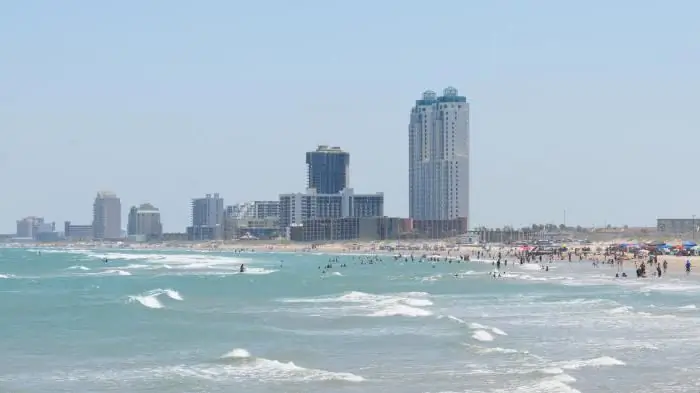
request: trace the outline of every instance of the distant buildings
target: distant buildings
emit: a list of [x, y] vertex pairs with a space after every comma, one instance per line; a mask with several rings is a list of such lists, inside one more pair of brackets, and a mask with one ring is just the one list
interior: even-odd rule
[[67, 240], [72, 241], [88, 241], [93, 240], [94, 232], [92, 225], [80, 225], [72, 224], [71, 221], [64, 221], [64, 236]]
[[22, 239], [42, 241], [54, 241], [58, 239], [58, 235], [55, 231], [55, 222], [48, 223], [44, 221], [44, 218], [40, 217], [30, 216], [17, 221], [16, 233], [16, 237]]
[[127, 233], [129, 240], [140, 241], [147, 241], [160, 240], [163, 233], [161, 219], [161, 215], [159, 209], [148, 203], [144, 203], [137, 207], [133, 206], [130, 210], [128, 218]]
[[196, 198], [192, 200], [191, 210], [192, 224], [187, 230], [188, 238], [193, 241], [210, 240], [224, 240], [224, 219], [225, 215], [223, 198], [220, 198], [219, 193], [212, 194], [206, 194], [204, 198]]
[[278, 237], [280, 232], [279, 223], [279, 201], [252, 201], [229, 206], [226, 207], [225, 223], [224, 228], [224, 237], [226, 240], [237, 239], [268, 239]]
[[349, 179], [349, 164], [350, 158], [349, 153], [343, 151], [338, 147], [329, 147], [325, 145], [321, 145], [314, 151], [306, 153], [307, 175], [307, 189], [313, 188], [320, 194], [335, 194], [348, 187]]
[[414, 227], [419, 231], [441, 237], [466, 232], [469, 209], [469, 107], [465, 96], [459, 96], [457, 89], [448, 86], [439, 97], [434, 91], [426, 91], [411, 110], [409, 129], [409, 217], [414, 220]]
[[247, 218], [264, 219], [266, 218], [279, 217], [279, 201], [251, 201], [228, 206], [226, 208], [226, 217], [242, 219]]
[[700, 218], [663, 218], [657, 219], [657, 231], [660, 232], [675, 234], [683, 234], [687, 233], [700, 232]]
[[349, 180], [349, 153], [343, 151], [338, 147], [319, 146], [316, 151], [306, 153], [306, 161], [308, 168], [307, 190], [302, 193], [280, 194], [279, 199], [279, 227], [286, 237], [292, 240], [315, 241], [356, 239], [362, 233], [378, 233], [379, 221], [363, 220], [365, 230], [360, 229], [360, 221], [354, 219], [384, 216], [384, 197], [382, 193], [368, 194], [355, 194], [353, 188], [348, 188]]
[[97, 240], [116, 240], [122, 238], [121, 218], [121, 203], [119, 198], [112, 192], [98, 192], [93, 205], [93, 238]]
[[315, 189], [309, 189], [304, 193], [280, 194], [280, 227], [287, 227], [303, 224], [305, 220], [321, 218], [362, 217], [374, 217], [383, 216], [384, 202], [383, 193], [367, 194], [354, 194], [354, 189], [345, 189], [338, 193], [332, 194], [318, 194]]

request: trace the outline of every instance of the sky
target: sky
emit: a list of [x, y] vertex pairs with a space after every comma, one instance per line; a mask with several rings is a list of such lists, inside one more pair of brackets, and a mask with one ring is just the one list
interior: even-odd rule
[[121, 198], [124, 220], [130, 206], [149, 202], [160, 208], [165, 231], [180, 233], [189, 222], [189, 199], [218, 191], [227, 203], [277, 199], [279, 194], [305, 190], [305, 153], [320, 144], [337, 145], [351, 153], [350, 183], [356, 192], [384, 192], [386, 215], [408, 216], [408, 126], [410, 109], [424, 90], [454, 86], [471, 104], [471, 226], [524, 226], [534, 222], [562, 224], [576, 225], [655, 225], [655, 218], [700, 216], [697, 150], [700, 145], [700, 23], [700, 2], [679, 0], [562, 1], [558, 0], [422, 1], [337, 1], [127, 0], [119, 2], [24, 0], [0, 4], [0, 233], [14, 233], [16, 220], [33, 214], [51, 221], [90, 224], [94, 197], [99, 190], [112, 190]]

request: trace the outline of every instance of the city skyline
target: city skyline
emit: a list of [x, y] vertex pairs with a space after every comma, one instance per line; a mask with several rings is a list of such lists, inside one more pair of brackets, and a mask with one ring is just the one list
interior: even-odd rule
[[700, 145], [695, 104], [700, 98], [700, 55], [696, 41], [700, 28], [693, 18], [700, 9], [700, 4], [683, 0], [670, 6], [661, 2], [635, 1], [568, 3], [550, 1], [521, 3], [499, 1], [479, 3], [448, 0], [443, 7], [424, 7], [417, 2], [406, 4], [397, 20], [395, 6], [365, 3], [303, 5], [275, 1], [272, 13], [268, 4], [213, 1], [210, 8], [182, 2], [175, 4], [143, 3], [136, 14], [127, 4], [57, 3], [42, 1], [10, 3], [0, 15], [0, 35], [13, 38], [4, 43], [4, 71], [0, 76], [0, 164], [3, 174], [0, 233], [12, 233], [17, 219], [35, 214], [56, 222], [90, 223], [92, 219], [91, 203], [96, 191], [109, 188], [119, 194], [124, 207], [149, 202], [160, 209], [165, 231], [179, 231], [188, 224], [189, 199], [216, 190], [229, 202], [274, 199], [278, 192], [297, 191], [307, 171], [299, 154], [323, 143], [337, 145], [352, 153], [352, 186], [355, 190], [384, 192], [387, 216], [408, 216], [407, 116], [422, 90], [456, 86], [472, 105], [470, 225], [519, 226], [532, 222], [562, 222], [565, 208], [568, 222], [586, 226], [612, 224], [640, 226], [653, 222], [655, 216], [682, 217], [695, 214], [697, 186], [691, 181], [680, 190], [641, 193], [637, 187], [654, 178], [672, 182], [680, 171], [692, 172], [694, 155], [667, 153], [680, 140], [684, 146]]

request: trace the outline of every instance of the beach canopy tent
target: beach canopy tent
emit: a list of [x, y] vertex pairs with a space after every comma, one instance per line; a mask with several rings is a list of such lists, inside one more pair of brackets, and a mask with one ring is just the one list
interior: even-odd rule
[[683, 241], [682, 244], [684, 248], [691, 248], [697, 246], [697, 245], [698, 244], [693, 241]]

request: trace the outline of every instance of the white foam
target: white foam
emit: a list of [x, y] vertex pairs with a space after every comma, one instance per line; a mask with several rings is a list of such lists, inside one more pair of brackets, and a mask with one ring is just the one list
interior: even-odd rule
[[625, 314], [630, 313], [633, 308], [634, 307], [628, 306], [620, 306], [622, 307], [617, 307], [606, 311], [607, 313], [612, 314]]
[[433, 282], [439, 280], [442, 276], [442, 274], [435, 274], [437, 275], [432, 275], [427, 277], [423, 277], [421, 280], [421, 282]]
[[109, 270], [102, 272], [105, 274], [115, 274], [121, 276], [128, 276], [132, 275], [132, 273], [122, 270], [117, 269], [113, 270]]
[[563, 374], [564, 372], [564, 370], [560, 368], [556, 367], [550, 367], [548, 368], [544, 368], [540, 370], [539, 371], [544, 374], [553, 375]]
[[129, 302], [137, 302], [144, 306], [148, 308], [155, 309], [160, 309], [164, 307], [162, 303], [157, 299], [157, 296], [153, 295], [144, 296], [138, 295], [129, 296]]
[[564, 382], [558, 380], [560, 376], [551, 378], [547, 378], [535, 383], [535, 384], [519, 387], [514, 390], [514, 392], [521, 393], [581, 393], [580, 391], [568, 385]]
[[306, 368], [298, 366], [292, 362], [283, 362], [275, 360], [253, 357], [247, 349], [237, 348], [221, 356], [221, 359], [228, 360], [232, 360], [238, 363], [227, 366], [222, 374], [233, 376], [244, 376], [252, 379], [269, 380], [315, 380], [319, 381], [326, 380], [337, 380], [351, 382], [361, 382], [365, 380], [363, 377], [350, 373], [344, 372], [334, 372], [318, 369]]
[[488, 332], [484, 330], [478, 330], [473, 333], [472, 338], [479, 341], [485, 342], [489, 342], [494, 340], [494, 337]]
[[[285, 303], [300, 303], [335, 304], [339, 305], [335, 307], [327, 306], [322, 309], [326, 311], [339, 310], [346, 312], [356, 312], [360, 315], [375, 317], [403, 316], [408, 317], [423, 317], [433, 315], [432, 312], [420, 307], [426, 307], [433, 304], [430, 300], [425, 298], [430, 294], [422, 292], [416, 292], [389, 294], [373, 294], [356, 291], [351, 291], [339, 296], [315, 298], [282, 299], [281, 301]], [[313, 310], [318, 313], [318, 307]]]
[[626, 364], [618, 359], [606, 356], [585, 360], [576, 360], [564, 362], [559, 366], [563, 369], [572, 370], [579, 369], [585, 367], [594, 367], [617, 366], [621, 366]]
[[695, 304], [689, 304], [689, 305], [678, 307], [678, 310], [693, 310], [697, 309], [697, 308]]
[[484, 353], [496, 353], [511, 354], [518, 353], [519, 351], [515, 349], [504, 348], [498, 347], [494, 347], [496, 348], [484, 348], [480, 350], [479, 351], [479, 352]]
[[68, 266], [67, 270], [79, 270], [86, 271], [90, 270], [90, 268], [80, 265], [77, 265], [69, 267]]
[[148, 308], [157, 309], [164, 308], [164, 304], [157, 298], [162, 295], [165, 295], [171, 299], [179, 301], [183, 301], [184, 300], [178, 291], [170, 289], [154, 289], [139, 295], [133, 295], [128, 297], [129, 302], [137, 302], [144, 306]]
[[250, 358], [251, 354], [245, 349], [240, 348], [236, 348], [232, 350], [221, 356], [222, 359], [232, 358], [235, 359]]
[[386, 307], [371, 314], [369, 316], [378, 317], [398, 316], [413, 317], [423, 317], [432, 315], [432, 312], [420, 308], [397, 304]]
[[484, 325], [477, 323], [470, 323], [469, 326], [469, 328], [474, 329], [488, 329], [488, 327]]
[[508, 335], [502, 330], [498, 328], [492, 326], [491, 331], [497, 335], [506, 336]]
[[[459, 318], [452, 315], [446, 315], [444, 317], [461, 324], [467, 325], [467, 322]], [[442, 320], [443, 316], [441, 316], [437, 318]]]
[[84, 250], [78, 250], [73, 252], [82, 254], [89, 258], [112, 261], [114, 260], [131, 261], [142, 261], [149, 264], [131, 264], [126, 268], [133, 269], [150, 269], [159, 268], [188, 270], [209, 269], [238, 269], [242, 263], [251, 263], [250, 259], [229, 256], [213, 255], [205, 252], [193, 253], [145, 253], [141, 252], [137, 253], [112, 252], [100, 253]]
[[8, 274], [0, 274], [0, 279], [7, 279], [15, 277], [14, 275]]

